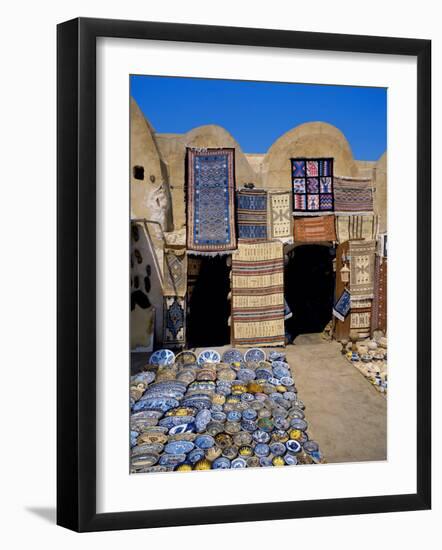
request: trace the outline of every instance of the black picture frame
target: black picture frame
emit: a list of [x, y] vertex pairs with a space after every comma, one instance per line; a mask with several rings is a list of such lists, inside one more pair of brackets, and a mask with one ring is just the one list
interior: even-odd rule
[[[430, 308], [431, 192], [431, 41], [417, 39], [346, 35], [262, 29], [81, 18], [58, 24], [57, 127], [58, 230], [57, 297], [58, 332], [57, 371], [57, 524], [79, 532], [310, 517], [419, 510], [429, 509], [431, 505], [431, 432]], [[96, 41], [97, 37], [108, 37], [270, 47], [413, 56], [417, 59], [417, 210], [418, 231], [417, 240], [417, 493], [368, 497], [202, 507], [197, 508], [105, 513], [96, 512], [96, 285]]]

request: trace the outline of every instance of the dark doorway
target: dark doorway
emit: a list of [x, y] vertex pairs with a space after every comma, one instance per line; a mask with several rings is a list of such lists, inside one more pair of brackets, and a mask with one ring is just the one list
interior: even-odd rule
[[221, 346], [230, 343], [230, 328], [227, 323], [230, 313], [230, 302], [227, 297], [230, 290], [229, 269], [226, 263], [226, 256], [216, 256], [214, 257], [198, 257], [188, 261], [198, 262], [198, 268], [191, 281], [192, 288], [188, 289], [187, 322], [187, 338], [189, 347], [200, 347]]
[[293, 313], [293, 317], [287, 321], [287, 328], [293, 339], [300, 334], [315, 333], [322, 332], [332, 317], [332, 311], [334, 295], [335, 279], [333, 268], [334, 248], [320, 245], [303, 245], [297, 247], [290, 253], [285, 275], [285, 285], [286, 299]]

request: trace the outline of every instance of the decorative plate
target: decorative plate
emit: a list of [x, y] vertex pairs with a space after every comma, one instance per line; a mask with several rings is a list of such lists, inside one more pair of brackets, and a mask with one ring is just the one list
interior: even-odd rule
[[141, 372], [131, 377], [131, 384], [134, 384], [143, 383], [147, 385], [151, 383], [155, 380], [156, 374], [152, 371], [147, 371], [145, 372]]
[[200, 435], [202, 436], [198, 436], [195, 440], [195, 445], [199, 448], [204, 449], [208, 449], [213, 446], [215, 442], [214, 438], [210, 435]]
[[227, 420], [230, 422], [237, 422], [241, 420], [241, 412], [236, 410], [232, 410], [227, 413]]
[[189, 422], [187, 423], [179, 424], [171, 428], [170, 427], [169, 434], [172, 435], [182, 434], [186, 433], [193, 432], [197, 429], [194, 422]]
[[260, 418], [258, 421], [258, 427], [262, 430], [266, 432], [270, 432], [272, 431], [274, 427], [274, 423], [272, 419], [263, 417], [265, 418]]
[[176, 426], [190, 423], [194, 423], [195, 417], [191, 416], [171, 416], [169, 417], [165, 417], [159, 421], [159, 425], [168, 428], [169, 430]]
[[232, 437], [228, 434], [223, 432], [218, 434], [215, 437], [215, 441], [218, 446], [222, 449], [232, 446], [233, 442]]
[[238, 457], [231, 462], [231, 468], [235, 468], [233, 469], [240, 468], [246, 468], [247, 466], [246, 460], [244, 458], [240, 457]]
[[250, 408], [243, 411], [242, 416], [245, 420], [254, 420], [256, 419], [258, 415], [256, 411], [253, 409]]
[[195, 353], [186, 350], [181, 352], [176, 355], [175, 359], [175, 363], [179, 365], [189, 365], [193, 364], [197, 362], [197, 357]]
[[271, 370], [267, 369], [264, 369], [260, 367], [260, 368], [257, 369], [255, 373], [257, 379], [267, 381], [273, 378]]
[[221, 361], [221, 357], [219, 353], [217, 351], [213, 350], [205, 350], [200, 353], [198, 357], [197, 362], [200, 366], [204, 364], [205, 363], [218, 363]]
[[183, 462], [187, 459], [185, 454], [164, 454], [160, 457], [159, 462], [159, 464], [163, 466], [172, 466], [174, 467]]
[[222, 357], [222, 361], [230, 364], [236, 362], [240, 362], [243, 360], [243, 356], [241, 352], [241, 351], [238, 350], [233, 348], [224, 352]]
[[194, 443], [187, 441], [174, 441], [167, 444], [164, 449], [166, 453], [174, 455], [179, 454], [186, 454], [190, 452], [195, 447]]
[[251, 369], [245, 368], [240, 368], [237, 373], [237, 378], [242, 381], [245, 382], [249, 382], [255, 379], [256, 375], [255, 371]]
[[285, 444], [288, 451], [292, 452], [293, 453], [298, 453], [301, 449], [302, 448], [300, 443], [298, 441], [294, 440], [288, 440]]
[[276, 351], [272, 351], [269, 355], [269, 359], [272, 361], [284, 361], [285, 359], [285, 354], [284, 352]]
[[239, 422], [233, 422], [229, 421], [227, 422], [226, 422], [224, 427], [224, 431], [229, 434], [234, 434], [240, 432], [241, 428], [241, 426]]
[[172, 409], [166, 412], [165, 415], [166, 417], [171, 416], [195, 416], [196, 412], [197, 412], [196, 409], [188, 407], [180, 407], [178, 408]]
[[319, 451], [319, 447], [317, 443], [315, 441], [309, 440], [310, 441], [306, 441], [303, 445], [304, 450], [308, 453], [314, 453]]
[[251, 456], [246, 459], [247, 463], [247, 467], [251, 468], [255, 468], [260, 466], [259, 458], [256, 456]]
[[164, 445], [157, 443], [153, 444], [143, 443], [134, 447], [131, 451], [131, 455], [132, 457], [144, 455], [149, 454], [158, 454], [162, 453], [164, 449]]
[[294, 385], [294, 380], [292, 377], [288, 376], [280, 378], [280, 381], [282, 385], [287, 386], [289, 387]]
[[219, 423], [225, 422], [227, 417], [226, 413], [225, 413], [221, 411], [212, 411], [212, 419], [216, 422], [221, 422]]
[[300, 418], [292, 418], [292, 420], [290, 422], [291, 427], [296, 429], [299, 430], [304, 431], [307, 429], [308, 425], [306, 421]]
[[295, 429], [291, 429], [289, 433], [290, 439], [299, 441], [301, 438], [303, 433], [301, 430]]
[[238, 451], [239, 455], [245, 457], [249, 457], [253, 455], [253, 448], [249, 446], [245, 445], [243, 446], [241, 446]]
[[255, 400], [255, 398], [253, 394], [246, 392], [241, 395], [241, 401], [247, 403], [249, 403]]
[[261, 457], [259, 460], [261, 468], [262, 467], [269, 467], [273, 466], [272, 462], [272, 458], [268, 457]]
[[251, 348], [245, 353], [244, 358], [246, 362], [250, 361], [254, 361], [258, 362], [261, 361], [266, 360], [266, 355], [264, 351], [262, 349], [258, 348]]
[[138, 440], [139, 443], [144, 444], [163, 444], [167, 442], [168, 438], [165, 434], [161, 433], [157, 433], [147, 432], [139, 435]]
[[270, 450], [273, 455], [277, 456], [281, 456], [285, 454], [286, 450], [286, 446], [282, 443], [278, 442], [275, 442], [270, 444]]
[[142, 410], [153, 410], [165, 412], [173, 408], [178, 407], [179, 401], [175, 399], [171, 398], [152, 398], [141, 401], [139, 401], [133, 405], [133, 410], [134, 412]]
[[238, 453], [238, 447], [232, 445], [223, 449], [223, 456], [224, 456], [230, 460], [232, 460], [237, 457]]
[[201, 409], [197, 414], [195, 418], [195, 423], [197, 431], [204, 431], [212, 419], [212, 417], [211, 413], [209, 409]]
[[207, 433], [214, 437], [220, 433], [224, 431], [224, 424], [219, 422], [212, 421], [207, 425], [206, 429]]
[[246, 432], [239, 432], [233, 435], [233, 440], [236, 446], [246, 445], [250, 444], [252, 441], [252, 436], [250, 433]]
[[288, 453], [284, 456], [285, 463], [288, 465], [297, 465], [298, 462], [296, 457]]
[[264, 457], [269, 455], [270, 453], [270, 448], [267, 444], [263, 443], [258, 443], [255, 447], [254, 451], [257, 457]]
[[187, 455], [187, 460], [193, 464], [205, 458], [205, 452], [203, 449], [195, 448]]
[[285, 463], [284, 459], [280, 456], [275, 456], [272, 461], [273, 466], [279, 467], [285, 465]]
[[297, 397], [297, 395], [295, 392], [291, 391], [287, 391], [286, 393], [285, 391], [283, 395], [284, 399], [285, 399], [289, 401], [295, 401]]
[[259, 429], [254, 432], [253, 433], [253, 438], [256, 442], [261, 443], [268, 443], [270, 440], [270, 434]]
[[231, 465], [231, 464], [230, 460], [226, 457], [222, 456], [215, 459], [212, 464], [212, 469], [230, 469]]
[[236, 379], [236, 374], [234, 370], [230, 368], [223, 368], [218, 371], [217, 376], [219, 381], [232, 381]]
[[149, 363], [155, 365], [172, 365], [175, 361], [175, 354], [171, 350], [167, 349], [161, 349], [154, 352], [149, 359]]
[[158, 462], [159, 458], [159, 454], [145, 454], [147, 455], [142, 455], [134, 457], [131, 460], [131, 466], [135, 468], [144, 467], [149, 467], [154, 465]]
[[251, 433], [256, 431], [258, 428], [258, 424], [253, 420], [242, 420], [241, 424], [241, 428], [246, 431]]

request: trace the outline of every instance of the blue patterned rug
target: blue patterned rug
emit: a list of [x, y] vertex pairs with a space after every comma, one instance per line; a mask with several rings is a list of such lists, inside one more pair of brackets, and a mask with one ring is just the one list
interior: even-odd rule
[[163, 346], [178, 347], [185, 345], [185, 319], [186, 311], [185, 298], [174, 296], [164, 296], [164, 316], [163, 321], [164, 325], [163, 336]]
[[234, 177], [234, 149], [217, 149], [199, 150], [187, 148], [187, 171], [186, 175], [187, 183], [187, 249], [195, 254], [208, 255], [224, 254], [229, 253], [236, 248], [234, 197], [235, 184]]
[[335, 304], [333, 308], [333, 315], [339, 319], [340, 321], [344, 321], [348, 314], [350, 310], [351, 304], [351, 297], [350, 292], [345, 288], [340, 297]]
[[244, 189], [237, 192], [237, 209], [238, 231], [238, 238], [246, 240], [267, 240], [267, 194], [266, 190]]

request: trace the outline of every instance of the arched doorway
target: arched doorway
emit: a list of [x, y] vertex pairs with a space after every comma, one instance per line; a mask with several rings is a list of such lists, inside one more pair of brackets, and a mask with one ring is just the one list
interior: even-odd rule
[[322, 332], [332, 317], [332, 310], [334, 298], [335, 276], [333, 269], [334, 247], [315, 244], [299, 245], [290, 252], [285, 274], [285, 287], [286, 299], [294, 315], [287, 321], [287, 327], [293, 339], [300, 334], [317, 333]]

